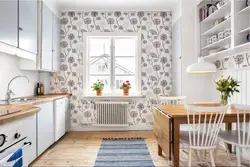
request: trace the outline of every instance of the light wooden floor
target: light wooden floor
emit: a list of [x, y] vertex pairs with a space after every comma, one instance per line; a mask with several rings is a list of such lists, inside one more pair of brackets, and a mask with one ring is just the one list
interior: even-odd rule
[[[154, 163], [156, 167], [159, 166], [163, 166], [165, 167], [170, 166], [167, 160], [163, 157], [157, 155], [157, 142], [152, 131], [130, 131], [128, 132], [70, 132], [65, 135], [62, 139], [51, 147], [34, 162], [30, 166], [35, 167], [39, 166], [41, 167], [50, 166], [54, 166], [58, 167], [63, 166], [79, 166], [84, 167], [93, 166], [101, 143], [103, 138], [115, 138], [141, 137], [146, 138], [146, 142], [151, 156]], [[236, 162], [235, 156], [233, 154], [233, 161], [229, 160], [224, 151], [218, 151], [216, 157], [216, 165], [221, 166], [235, 166]], [[186, 159], [187, 155], [182, 154], [181, 159], [181, 165], [186, 167]]]

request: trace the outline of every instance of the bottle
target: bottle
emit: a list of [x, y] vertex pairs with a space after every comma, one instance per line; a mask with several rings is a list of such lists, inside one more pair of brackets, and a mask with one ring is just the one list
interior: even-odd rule
[[41, 82], [40, 84], [40, 94], [43, 95], [44, 95], [44, 86]]
[[40, 84], [38, 83], [37, 82], [36, 94], [39, 95], [41, 94]]

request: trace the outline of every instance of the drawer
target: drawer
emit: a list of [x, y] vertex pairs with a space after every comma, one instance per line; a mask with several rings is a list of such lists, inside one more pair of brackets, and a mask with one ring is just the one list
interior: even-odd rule
[[166, 156], [170, 161], [171, 159], [171, 118], [167, 115], [156, 109], [155, 109], [153, 113], [154, 117], [154, 123], [153, 130], [158, 142], [158, 143], [161, 147]]

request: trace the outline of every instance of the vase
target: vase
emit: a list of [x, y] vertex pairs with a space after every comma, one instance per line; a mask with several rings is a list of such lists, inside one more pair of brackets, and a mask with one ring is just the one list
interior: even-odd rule
[[128, 96], [129, 94], [129, 89], [124, 88], [123, 90], [123, 94], [124, 96]]
[[221, 96], [221, 105], [226, 106], [224, 105], [228, 105], [228, 101], [229, 95], [225, 93], [222, 93]]
[[96, 92], [96, 96], [102, 96], [102, 90], [97, 90]]

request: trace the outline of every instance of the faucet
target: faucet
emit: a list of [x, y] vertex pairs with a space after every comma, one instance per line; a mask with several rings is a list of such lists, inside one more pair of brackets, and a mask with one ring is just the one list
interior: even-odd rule
[[8, 84], [7, 91], [5, 97], [6, 102], [9, 104], [11, 99], [11, 96], [16, 94], [14, 94], [14, 93], [10, 88], [10, 84], [16, 79], [22, 77], [26, 78], [29, 84], [29, 80], [28, 77], [24, 76], [17, 76], [13, 78], [12, 78]]

